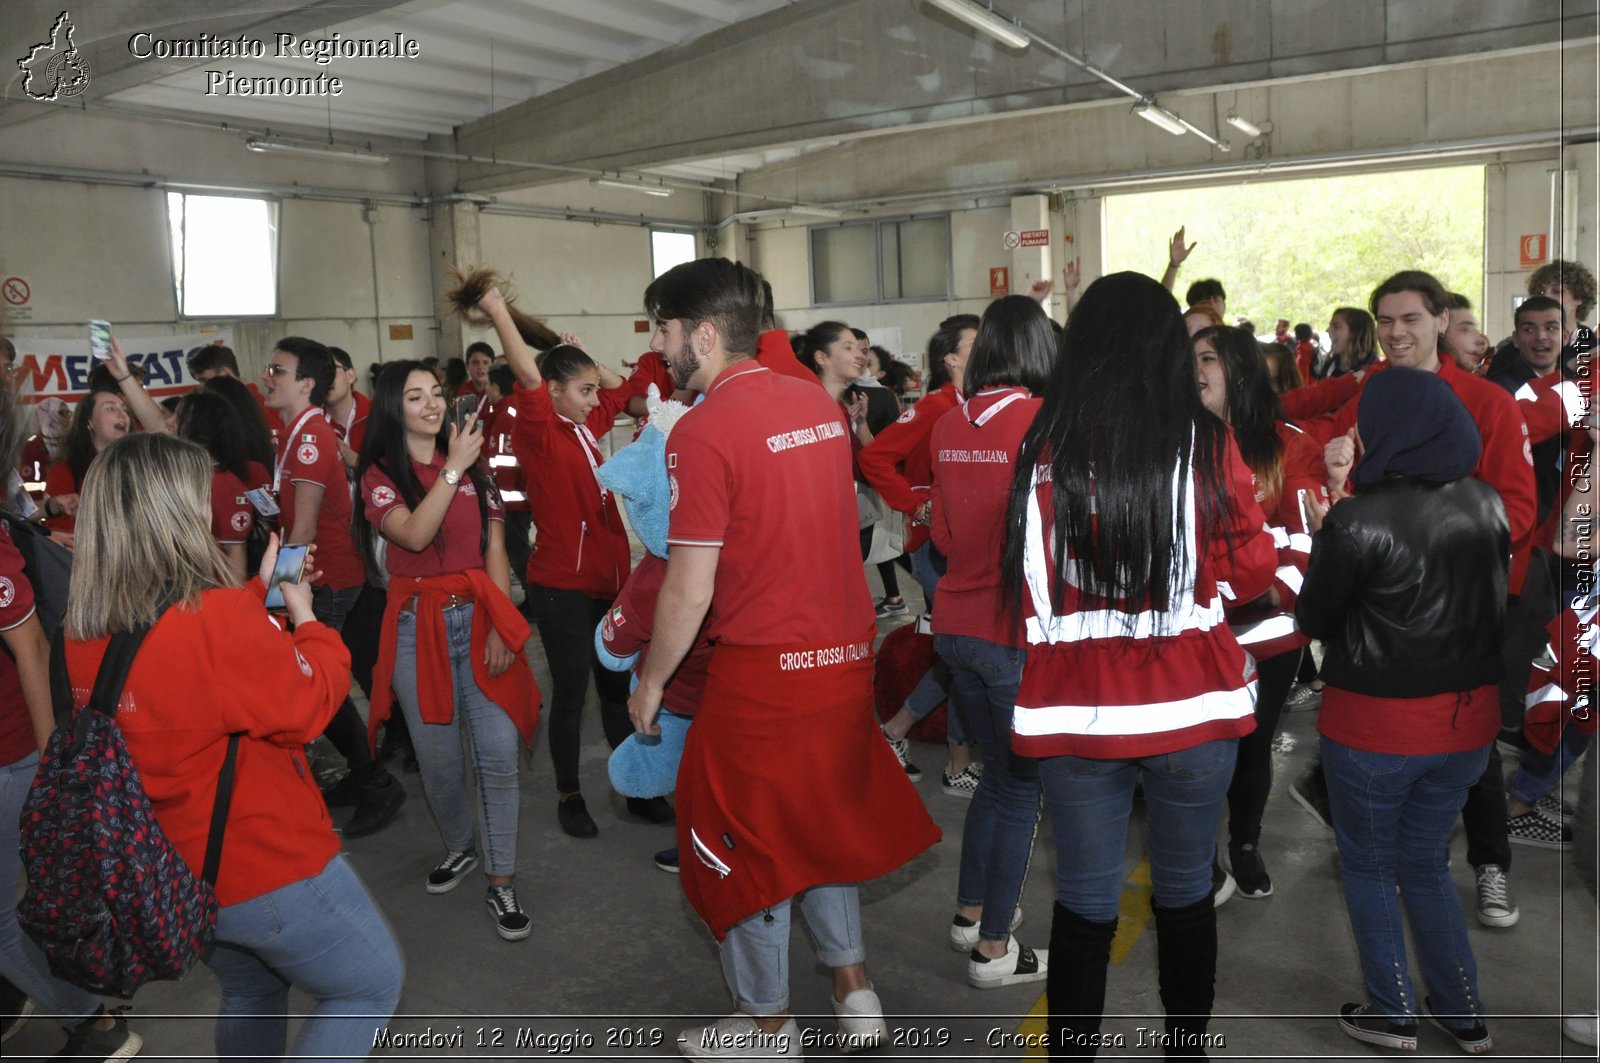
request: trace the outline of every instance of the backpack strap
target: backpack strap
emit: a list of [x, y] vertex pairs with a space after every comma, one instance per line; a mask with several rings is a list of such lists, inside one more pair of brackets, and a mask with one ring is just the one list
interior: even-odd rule
[[237, 763], [237, 755], [241, 733], [230, 734], [224, 762], [220, 774], [212, 812], [202, 876], [205, 882], [214, 887], [216, 882], [221, 857], [225, 828], [228, 816]]

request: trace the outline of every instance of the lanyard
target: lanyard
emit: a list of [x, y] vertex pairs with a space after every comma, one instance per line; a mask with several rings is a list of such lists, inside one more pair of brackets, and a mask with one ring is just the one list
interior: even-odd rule
[[994, 416], [1013, 403], [1026, 397], [1026, 392], [1021, 389], [1011, 389], [1005, 398], [999, 400], [989, 407], [974, 420], [970, 414], [970, 405], [973, 399], [990, 394], [997, 394], [1003, 392], [982, 392], [962, 404], [962, 414], [974, 428], [980, 428], [987, 424]]
[[601, 499], [604, 503], [608, 493], [606, 488], [600, 480], [598, 473], [599, 463], [595, 456], [600, 453], [600, 447], [595, 437], [585, 424], [575, 422], [557, 413], [558, 418], [572, 426], [580, 442], [580, 446], [584, 453], [599, 488]]
[[281, 478], [290, 453], [296, 445], [299, 432], [306, 422], [315, 415], [324, 413], [320, 408], [314, 406], [307, 409], [287, 432], [286, 444], [276, 461], [272, 488], [275, 495], [281, 491]]

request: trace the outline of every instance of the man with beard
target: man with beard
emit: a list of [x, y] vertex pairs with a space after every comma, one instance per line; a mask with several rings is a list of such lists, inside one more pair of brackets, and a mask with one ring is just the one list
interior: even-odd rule
[[700, 391], [706, 398], [675, 425], [667, 445], [670, 503], [668, 568], [658, 601], [653, 639], [628, 708], [636, 730], [652, 735], [665, 687], [710, 613], [707, 635], [714, 645], [703, 701], [687, 737], [678, 776], [678, 836], [684, 894], [720, 941], [723, 970], [738, 1009], [733, 1016], [680, 1035], [679, 1051], [695, 1060], [800, 1054], [799, 1030], [789, 1014], [787, 961], [791, 901], [796, 899], [834, 981], [832, 999], [844, 1052], [875, 1047], [887, 1040], [881, 1004], [866, 976], [856, 882], [887, 874], [938, 840], [938, 831], [872, 719], [872, 650], [876, 623], [860, 559], [848, 440], [835, 402], [815, 384], [783, 378], [754, 359], [762, 316], [762, 279], [750, 269], [719, 258], [676, 266], [649, 285], [644, 302], [655, 326], [651, 347], [662, 355], [678, 387]]

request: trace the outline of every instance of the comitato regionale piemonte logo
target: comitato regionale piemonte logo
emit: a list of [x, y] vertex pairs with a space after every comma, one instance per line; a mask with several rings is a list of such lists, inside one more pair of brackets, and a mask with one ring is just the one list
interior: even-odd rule
[[51, 28], [49, 39], [30, 48], [27, 54], [17, 61], [23, 75], [22, 88], [33, 99], [52, 101], [81, 94], [90, 82], [91, 71], [88, 61], [77, 49], [73, 40], [75, 28], [67, 11], [62, 11]]

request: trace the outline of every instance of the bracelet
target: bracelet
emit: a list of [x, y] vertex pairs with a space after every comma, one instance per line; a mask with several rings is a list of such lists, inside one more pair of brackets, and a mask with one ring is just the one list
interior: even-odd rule
[[112, 375], [113, 380], [119, 383], [125, 381], [130, 378], [131, 374], [132, 373], [119, 377]]

